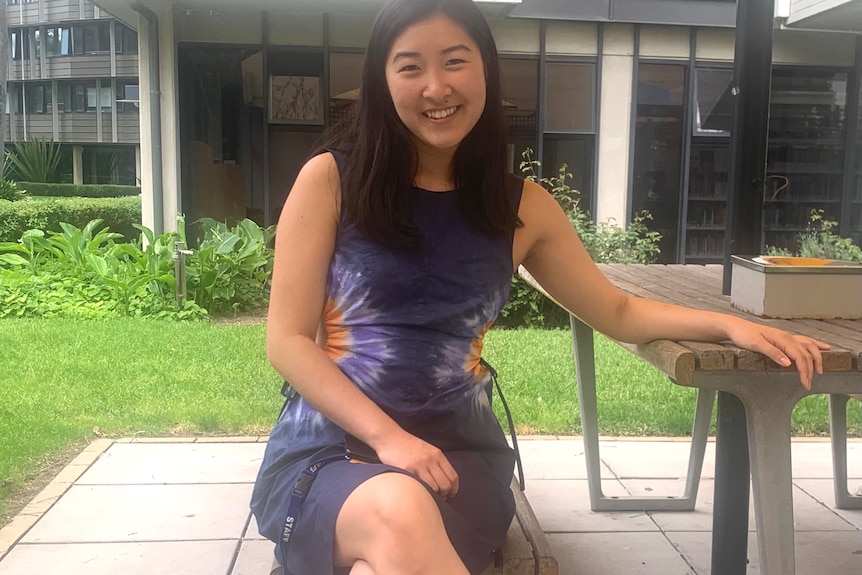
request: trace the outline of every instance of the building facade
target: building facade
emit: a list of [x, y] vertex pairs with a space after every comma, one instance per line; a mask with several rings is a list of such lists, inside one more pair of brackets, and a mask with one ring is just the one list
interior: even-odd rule
[[138, 185], [140, 181], [140, 130], [137, 32], [87, 0], [4, 0], [9, 35], [6, 142], [10, 144], [40, 138], [60, 143], [64, 153], [60, 177], [72, 183], [109, 183]]
[[[652, 228], [662, 232], [662, 262], [720, 262], [723, 243], [728, 179], [736, 3], [719, 0], [476, 0], [490, 22], [501, 56], [505, 108], [511, 135], [510, 162], [517, 172], [524, 150], [531, 149], [545, 176], [552, 176], [565, 163], [584, 206], [597, 222], [612, 220], [623, 225], [643, 209], [653, 214]], [[140, 32], [142, 147], [146, 223], [171, 229], [177, 212], [226, 220], [249, 216], [264, 224], [275, 222], [294, 179], [315, 140], [357, 97], [365, 44], [381, 0], [261, 0], [235, 1], [95, 0]], [[771, 117], [764, 214], [764, 245], [788, 247], [816, 208], [840, 223], [840, 233], [862, 240], [862, 167], [859, 98], [860, 46], [856, 32], [791, 28], [789, 3], [774, 32]], [[162, 95], [150, 102], [150, 91]]]

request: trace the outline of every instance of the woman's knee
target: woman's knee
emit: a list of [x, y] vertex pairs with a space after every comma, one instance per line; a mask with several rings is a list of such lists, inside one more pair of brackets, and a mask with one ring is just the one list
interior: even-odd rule
[[379, 475], [369, 480], [356, 490], [365, 501], [364, 506], [369, 519], [382, 526], [387, 526], [400, 532], [410, 532], [412, 526], [422, 526], [439, 517], [439, 512], [436, 502], [425, 486], [419, 480], [407, 475], [393, 472]]
[[423, 547], [437, 536], [445, 536], [445, 529], [435, 500], [422, 483], [413, 477], [399, 473], [391, 472], [373, 477], [362, 484], [348, 497], [338, 516], [336, 524], [336, 555], [338, 559], [348, 561], [368, 556], [369, 548], [380, 546], [384, 548], [417, 549]]

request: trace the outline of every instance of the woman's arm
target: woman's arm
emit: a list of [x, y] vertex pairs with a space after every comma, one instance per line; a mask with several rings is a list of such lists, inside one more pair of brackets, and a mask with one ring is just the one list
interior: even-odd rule
[[762, 353], [785, 368], [795, 362], [802, 384], [808, 389], [814, 372], [822, 373], [821, 349], [828, 349], [828, 345], [804, 336], [799, 336], [724, 314], [692, 309], [647, 299], [628, 296], [607, 280], [590, 258], [571, 224], [553, 197], [537, 184], [526, 182], [521, 207], [521, 216], [524, 223], [523, 264], [549, 294], [589, 325], [617, 340], [632, 343], [643, 343], [659, 339], [711, 341], [729, 340], [741, 347]]
[[374, 448], [382, 461], [414, 473], [445, 497], [457, 493], [457, 474], [438, 449], [406, 432], [348, 379], [315, 341], [325, 301], [327, 274], [334, 250], [339, 216], [340, 185], [337, 168], [331, 154], [322, 154], [309, 161], [300, 172], [280, 216], [275, 245], [275, 256], [267, 328], [267, 356], [276, 371], [296, 389], [304, 399], [337, 425]]

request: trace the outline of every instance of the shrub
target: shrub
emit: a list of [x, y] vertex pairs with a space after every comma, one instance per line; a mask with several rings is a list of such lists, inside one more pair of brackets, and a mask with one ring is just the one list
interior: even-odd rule
[[[567, 171], [567, 167], [564, 163], [556, 176], [542, 178], [539, 182], [553, 195], [575, 228], [586, 250], [594, 261], [601, 263], [652, 263], [660, 253], [659, 243], [662, 237], [658, 232], [650, 231], [645, 222], [653, 218], [647, 211], [636, 214], [630, 224], [624, 228], [618, 226], [611, 220], [597, 224], [593, 223], [589, 214], [580, 208], [580, 192], [571, 188], [569, 184], [572, 174]], [[516, 275], [512, 281], [509, 300], [499, 316], [498, 325], [505, 327], [568, 327], [568, 314]], [[526, 149], [522, 154], [521, 170], [529, 180], [536, 181], [535, 168], [541, 164], [532, 158], [532, 149]]]
[[137, 238], [139, 234], [135, 227], [141, 220], [141, 201], [139, 197], [126, 197], [122, 198], [63, 198], [48, 200], [38, 200], [30, 198], [15, 202], [0, 201], [0, 241], [17, 241], [27, 230], [36, 229], [47, 231], [62, 231], [60, 223], [64, 222], [82, 228], [93, 219], [103, 220], [111, 229], [128, 239]]
[[22, 199], [23, 195], [14, 181], [8, 180], [0, 179], [0, 199], [10, 201], [16, 201]]
[[14, 148], [6, 151], [6, 161], [9, 165], [8, 171], [19, 181], [44, 182], [52, 182], [58, 179], [58, 170], [62, 156], [60, 145], [50, 140], [37, 138], [32, 140], [16, 143]]
[[[862, 262], [862, 249], [849, 238], [843, 238], [833, 232], [839, 223], [825, 219], [824, 211], [815, 209], [811, 211], [807, 230], [797, 235], [798, 249], [798, 256], [803, 257], [835, 259]], [[768, 255], [793, 255], [789, 250], [777, 248], [771, 246], [767, 248]]]
[[210, 314], [262, 306], [268, 300], [267, 285], [272, 269], [272, 251], [268, 246], [274, 234], [274, 226], [264, 230], [249, 220], [245, 220], [232, 229], [211, 220], [203, 220], [204, 236], [200, 246], [187, 260], [187, 300], [181, 310], [176, 303], [173, 253], [175, 241], [185, 241], [185, 221], [180, 217], [178, 232], [155, 236], [152, 231], [140, 225], [134, 224], [147, 240], [146, 248], [140, 241], [117, 243], [121, 236], [112, 232], [96, 218], [81, 228], [63, 222], [59, 224], [61, 231], [47, 233], [38, 229], [26, 230], [17, 242], [0, 242], [0, 299], [4, 304], [0, 309], [0, 317], [54, 317], [61, 316], [91, 318], [122, 316], [144, 316], [179, 319], [198, 319]]
[[28, 182], [20, 181], [17, 186], [31, 196], [70, 197], [103, 198], [133, 196], [139, 196], [141, 192], [140, 187], [135, 186], [88, 184], [81, 185], [73, 184]]

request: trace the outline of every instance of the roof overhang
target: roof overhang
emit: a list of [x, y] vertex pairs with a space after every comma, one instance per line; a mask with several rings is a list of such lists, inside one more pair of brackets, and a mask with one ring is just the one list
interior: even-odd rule
[[862, 33], [862, 0], [824, 0], [808, 8], [797, 10], [791, 10], [784, 24], [786, 28], [805, 30], [817, 30], [841, 32], [853, 32]]
[[[239, 3], [235, 0], [176, 0], [172, 3], [178, 11], [193, 15], [229, 14], [235, 12], [247, 13], [251, 11], [270, 12], [300, 11], [310, 13], [365, 13], [379, 10], [386, 0], [243, 0]], [[131, 6], [131, 0], [91, 0], [98, 6], [133, 28], [137, 27], [137, 14]], [[507, 16], [512, 8], [521, 4], [523, 0], [474, 0], [487, 16]], [[155, 11], [155, 6], [150, 2], [143, 0], [143, 3]]]

